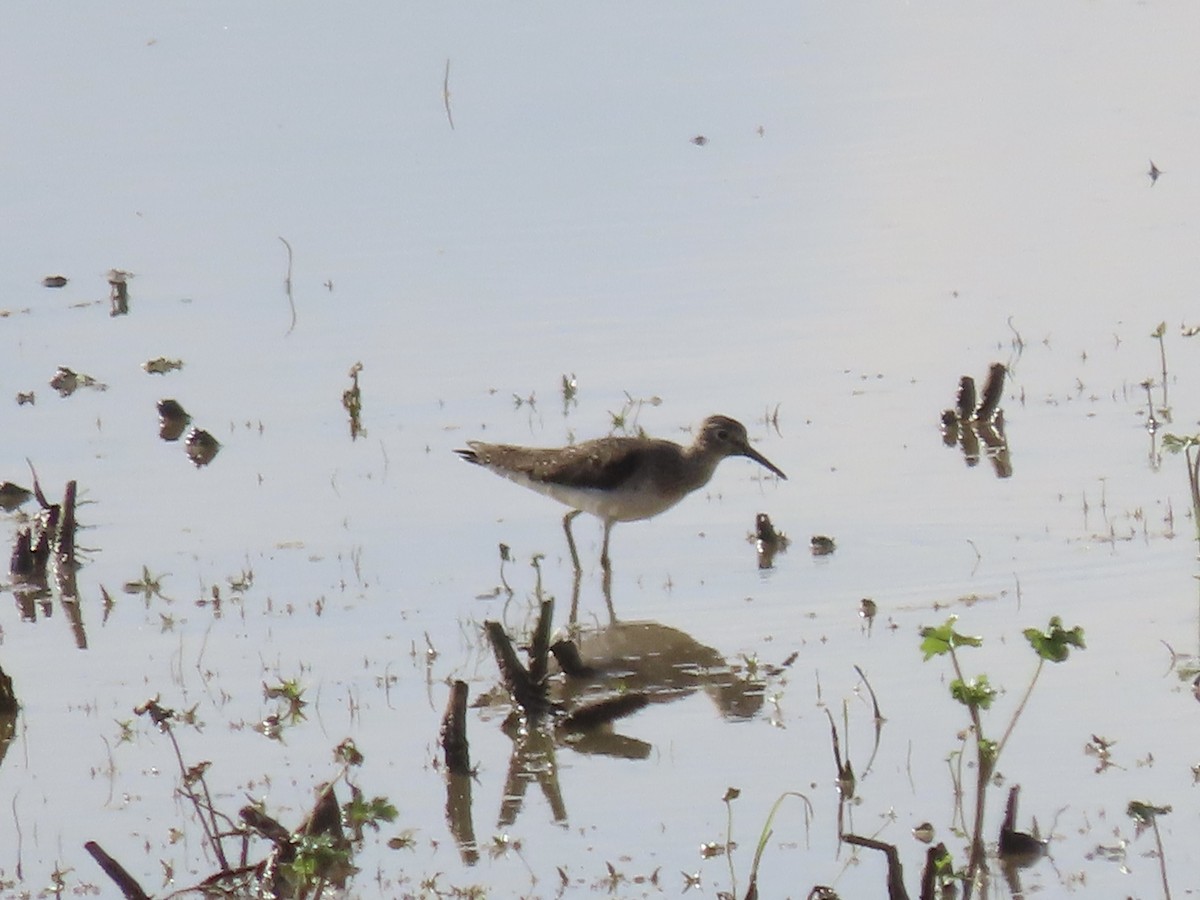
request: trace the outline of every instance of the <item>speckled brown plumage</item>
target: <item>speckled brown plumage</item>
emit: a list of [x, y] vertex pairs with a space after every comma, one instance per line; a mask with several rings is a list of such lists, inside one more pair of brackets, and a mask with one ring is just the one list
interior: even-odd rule
[[692, 445], [685, 447], [669, 441], [644, 437], [611, 436], [561, 448], [538, 448], [471, 441], [466, 449], [455, 450], [462, 458], [573, 507], [563, 520], [575, 566], [580, 566], [569, 523], [582, 510], [601, 518], [605, 526], [602, 564], [608, 569], [608, 539], [614, 522], [646, 519], [665, 511], [710, 480], [718, 464], [728, 456], [744, 456], [754, 460], [785, 480], [785, 474], [750, 445], [744, 425], [729, 417], [714, 415], [705, 420]]

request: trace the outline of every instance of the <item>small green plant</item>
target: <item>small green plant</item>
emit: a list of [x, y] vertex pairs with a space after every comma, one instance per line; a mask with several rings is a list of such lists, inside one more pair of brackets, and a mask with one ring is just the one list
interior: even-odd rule
[[1200, 434], [1180, 436], [1172, 433], [1163, 434], [1162, 443], [1163, 449], [1174, 454], [1183, 453], [1185, 458], [1193, 510], [1193, 519], [1197, 529], [1197, 540], [1200, 540], [1200, 448]]
[[985, 674], [969, 678], [964, 676], [959, 656], [960, 649], [982, 647], [983, 638], [955, 631], [956, 616], [951, 616], [942, 625], [923, 628], [921, 632], [921, 649], [926, 661], [936, 656], [949, 656], [955, 676], [950, 685], [951, 697], [967, 708], [975, 738], [977, 773], [974, 812], [968, 868], [964, 878], [964, 899], [969, 900], [976, 880], [984, 873], [985, 859], [983, 828], [986, 791], [1003, 750], [1032, 693], [1046, 662], [1060, 663], [1067, 659], [1072, 648], [1085, 649], [1084, 633], [1079, 626], [1065, 630], [1059, 617], [1052, 617], [1046, 630], [1028, 628], [1022, 633], [1038, 658], [1037, 667], [1006, 728], [998, 741], [986, 736], [982, 714], [989, 709], [997, 693]]
[[[397, 808], [384, 796], [367, 799], [351, 777], [351, 771], [364, 763], [364, 758], [350, 738], [337, 745], [332, 756], [339, 770], [330, 781], [318, 789], [315, 805], [300, 825], [290, 830], [268, 814], [262, 803], [244, 805], [234, 816], [216, 808], [206, 777], [213, 764], [207, 760], [187, 766], [176, 732], [180, 724], [197, 725], [195, 708], [182, 712], [165, 707], [156, 696], [134, 709], [138, 716], [146, 716], [171, 744], [180, 772], [179, 795], [190, 805], [203, 830], [204, 847], [220, 868], [199, 886], [181, 891], [234, 896], [269, 896], [316, 900], [332, 890], [343, 891], [348, 878], [356, 871], [352, 860], [367, 828], [377, 831], [397, 818]], [[129, 898], [147, 896], [131, 875], [94, 841], [84, 847]], [[282, 681], [273, 694], [292, 703], [302, 703], [298, 681]], [[252, 838], [264, 841], [272, 848], [267, 857], [258, 865], [247, 865]], [[339, 805], [334, 791], [339, 782], [351, 793], [351, 801]], [[121, 723], [122, 733], [132, 733], [131, 723]]]

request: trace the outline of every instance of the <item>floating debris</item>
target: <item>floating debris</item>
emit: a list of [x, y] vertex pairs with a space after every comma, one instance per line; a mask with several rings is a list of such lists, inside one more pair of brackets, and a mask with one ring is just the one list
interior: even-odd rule
[[183, 368], [184, 364], [182, 360], [161, 357], [144, 362], [142, 365], [143, 370], [149, 374], [166, 374], [171, 371], [179, 370]]
[[912, 828], [912, 833], [914, 838], [923, 843], [927, 844], [931, 843], [935, 836], [935, 830], [933, 825], [928, 822], [923, 822]]
[[824, 535], [814, 535], [810, 540], [810, 547], [811, 551], [814, 556], [822, 556], [831, 554], [836, 550], [836, 546], [834, 538]]
[[36, 393], [31, 391], [29, 392], [18, 392], [16, 396], [16, 401], [19, 406], [26, 405], [35, 405], [36, 401]]
[[358, 375], [363, 369], [362, 362], [356, 362], [348, 372], [352, 382], [352, 386], [343, 392], [342, 403], [349, 416], [350, 433], [352, 440], [366, 436], [366, 431], [361, 422], [362, 403]]
[[43, 278], [41, 283], [44, 287], [51, 288], [63, 288], [69, 281], [68, 277], [61, 275], [51, 275]]
[[159, 436], [163, 441], [172, 442], [179, 440], [191, 422], [191, 417], [181, 405], [173, 399], [163, 399], [156, 405], [160, 420]]
[[110, 301], [111, 305], [110, 316], [127, 315], [129, 311], [128, 302], [128, 280], [134, 277], [133, 273], [114, 268], [107, 273], [106, 278], [110, 286]]
[[185, 450], [189, 458], [197, 468], [208, 465], [214, 459], [221, 447], [220, 442], [208, 432], [202, 429], [195, 428], [188, 434], [185, 445]]
[[1150, 178], [1151, 186], [1154, 186], [1159, 178], [1164, 172], [1158, 168], [1152, 159], [1150, 161], [1150, 167], [1147, 173], [1148, 177]]
[[49, 382], [50, 386], [56, 390], [62, 398], [69, 396], [82, 386], [102, 391], [107, 390], [107, 385], [99, 382], [94, 378], [85, 374], [77, 373], [65, 366], [59, 366], [55, 374]]
[[705, 146], [708, 142], [708, 138], [701, 134], [692, 138], [691, 141], [694, 145], [701, 147]]
[[877, 605], [875, 601], [869, 598], [863, 598], [860, 603], [859, 615], [868, 622], [868, 624], [872, 623], [877, 613]]

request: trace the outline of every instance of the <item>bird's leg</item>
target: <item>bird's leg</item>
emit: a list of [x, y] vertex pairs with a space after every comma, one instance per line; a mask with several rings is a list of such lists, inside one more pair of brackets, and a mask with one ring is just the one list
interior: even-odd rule
[[582, 510], [572, 510], [564, 516], [563, 525], [575, 570], [577, 574], [582, 571], [571, 528], [571, 521], [580, 514]]
[[614, 523], [612, 519], [606, 519], [604, 523], [604, 530], [601, 557], [601, 564], [605, 574], [611, 576], [611, 565], [609, 555], [609, 543], [611, 530]]

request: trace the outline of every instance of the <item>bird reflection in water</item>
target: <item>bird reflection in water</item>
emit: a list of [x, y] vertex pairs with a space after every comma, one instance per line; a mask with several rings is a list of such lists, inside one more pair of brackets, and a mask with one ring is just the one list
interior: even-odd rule
[[[717, 649], [704, 645], [677, 628], [650, 621], [619, 622], [613, 615], [607, 625], [588, 627], [570, 624], [571, 640], [561, 640], [550, 647], [558, 668], [543, 675], [535, 654], [525, 674], [546, 688], [544, 703], [536, 699], [523, 705], [512, 697], [512, 709], [501, 728], [513, 743], [496, 826], [508, 829], [520, 815], [529, 786], [536, 783], [548, 805], [554, 822], [565, 827], [568, 821], [567, 805], [558, 776], [557, 752], [564, 747], [579, 753], [640, 761], [650, 756], [654, 745], [620, 731], [614, 721], [632, 711], [668, 703], [703, 691], [727, 720], [742, 721], [755, 717], [764, 707], [766, 680], [774, 673], [765, 667], [743, 670], [730, 664]], [[471, 821], [469, 773], [448, 774], [446, 813], [463, 862], [473, 866], [480, 856]], [[536, 647], [547, 632], [554, 601], [543, 601], [543, 619], [530, 641]], [[587, 711], [608, 708], [615, 714], [590, 716]], [[504, 680], [512, 692], [511, 672]], [[502, 669], [512, 667], [511, 659], [500, 664]], [[502, 631], [495, 622], [487, 626]]]

